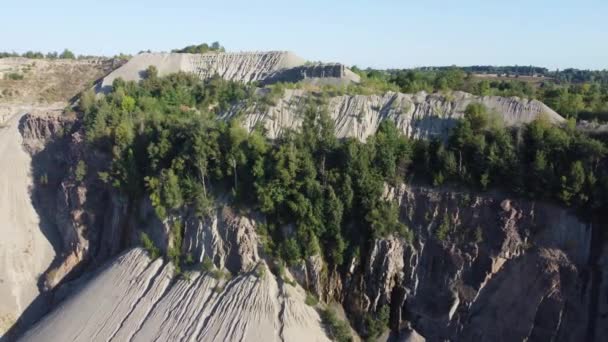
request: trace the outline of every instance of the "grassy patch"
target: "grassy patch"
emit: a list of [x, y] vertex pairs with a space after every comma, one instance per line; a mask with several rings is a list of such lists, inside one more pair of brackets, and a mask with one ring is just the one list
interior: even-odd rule
[[24, 75], [20, 73], [14, 72], [6, 74], [4, 76], [5, 81], [6, 80], [22, 80], [24, 79]]
[[140, 240], [144, 249], [147, 251], [150, 258], [154, 260], [158, 258], [160, 255], [160, 249], [156, 247], [154, 243], [146, 233], [142, 232], [140, 236]]

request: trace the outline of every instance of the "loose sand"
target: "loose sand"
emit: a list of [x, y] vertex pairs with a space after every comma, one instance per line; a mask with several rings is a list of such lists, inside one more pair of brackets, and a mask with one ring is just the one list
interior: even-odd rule
[[6, 114], [0, 129], [0, 306], [0, 336], [10, 328], [17, 319], [39, 294], [37, 283], [41, 273], [45, 271], [56, 256], [52, 246], [39, 227], [39, 218], [32, 204], [29, 190], [32, 185], [30, 170], [31, 157], [22, 147], [22, 138], [18, 128], [19, 121], [27, 108], [16, 108], [12, 115]]

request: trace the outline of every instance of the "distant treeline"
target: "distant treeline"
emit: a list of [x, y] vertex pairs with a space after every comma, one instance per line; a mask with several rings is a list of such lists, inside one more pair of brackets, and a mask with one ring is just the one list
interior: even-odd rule
[[[65, 48], [61, 53], [57, 52], [49, 52], [45, 53], [38, 51], [28, 51], [24, 53], [20, 54], [15, 52], [0, 52], [0, 58], [17, 57], [21, 57], [33, 59], [77, 59], [76, 55], [71, 51]], [[93, 56], [78, 56], [78, 58], [84, 58], [91, 57]]]
[[[45, 53], [38, 51], [28, 51], [23, 53], [11, 52], [0, 52], [0, 58], [19, 57], [34, 59], [48, 59], [52, 60], [57, 59], [83, 59], [90, 58], [103, 57], [105, 56], [81, 55], [77, 55], [65, 48], [62, 52], [49, 52]], [[210, 52], [225, 52], [225, 48], [217, 41], [210, 44], [204, 43], [196, 45], [192, 45], [179, 49], [175, 49], [170, 51], [176, 53], [198, 53], [200, 54]], [[128, 59], [132, 56], [121, 53], [112, 57], [122, 59]], [[151, 53], [151, 50], [143, 50], [138, 53]]]
[[[533, 66], [484, 66], [476, 65], [474, 66], [458, 67], [463, 71], [467, 73], [482, 74], [511, 75], [539, 76], [540, 75], [544, 76], [551, 72], [546, 68]], [[414, 68], [415, 70], [426, 71], [439, 71], [454, 68], [453, 66], [448, 66], [430, 67], [425, 67]]]
[[[550, 70], [544, 67], [530, 66], [476, 66], [456, 67], [466, 73], [477, 74], [485, 74], [510, 77], [525, 76], [533, 76], [550, 78], [559, 83], [580, 83], [591, 82], [604, 84], [608, 84], [608, 70], [583, 70], [571, 68], [560, 70]], [[408, 69], [425, 72], [445, 71], [455, 68], [454, 66], [440, 66], [438, 67], [423, 67]], [[402, 70], [389, 70], [393, 72], [397, 72]]]

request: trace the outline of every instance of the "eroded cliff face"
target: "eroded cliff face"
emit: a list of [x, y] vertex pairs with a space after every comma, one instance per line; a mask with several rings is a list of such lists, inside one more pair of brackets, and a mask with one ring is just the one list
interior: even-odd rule
[[[515, 126], [530, 122], [543, 115], [552, 122], [558, 123], [565, 121], [560, 115], [539, 101], [522, 99], [515, 97], [510, 98], [494, 96], [481, 97], [458, 91], [447, 94], [429, 94], [422, 92], [415, 94], [408, 94], [389, 92], [383, 95], [346, 95], [331, 97], [327, 100], [326, 107], [335, 124], [336, 136], [340, 138], [351, 137], [364, 141], [367, 137], [375, 133], [380, 123], [385, 120], [391, 121], [407, 136], [414, 138], [445, 138], [449, 131], [464, 114], [467, 105], [476, 102], [484, 104], [499, 122], [508, 126]], [[258, 125], [262, 125], [270, 138], [278, 138], [286, 129], [298, 129], [302, 122], [301, 112], [308, 97], [316, 95], [302, 89], [286, 89], [284, 95], [272, 106], [261, 104], [243, 104], [234, 106], [231, 110], [223, 114], [223, 118], [239, 117], [245, 127], [251, 130]]]
[[[590, 325], [600, 327], [604, 319], [590, 311], [598, 299], [591, 287], [596, 286], [606, 291], [606, 280], [592, 279], [591, 251], [592, 226], [576, 218], [573, 214], [552, 205], [512, 199], [500, 194], [475, 195], [467, 192], [401, 186], [386, 190], [386, 197], [400, 202], [402, 221], [415, 232], [414, 244], [408, 244], [404, 239], [393, 237], [377, 240], [370, 245], [366, 260], [362, 261], [359, 271], [349, 272], [344, 276], [344, 306], [352, 313], [375, 311], [385, 304], [390, 306], [392, 330], [404, 329], [403, 334], [411, 327], [429, 340], [477, 341], [482, 340], [557, 340], [561, 341], [602, 340], [606, 337], [604, 328], [590, 330]], [[594, 270], [602, 275], [607, 266], [602, 259]]]
[[146, 77], [146, 69], [150, 66], [156, 67], [159, 77], [179, 72], [193, 73], [202, 80], [208, 79], [217, 75], [224, 79], [246, 83], [251, 82], [258, 82], [262, 84], [269, 84], [279, 82], [294, 82], [305, 81], [310, 83], [343, 85], [360, 82], [360, 77], [343, 65], [335, 63], [329, 64], [320, 63], [316, 64], [307, 64], [306, 60], [289, 51], [266, 51], [262, 52], [211, 52], [203, 54], [177, 53], [144, 53], [136, 55], [125, 64], [111, 73], [99, 83], [97, 90], [105, 92], [111, 89], [113, 81], [118, 78], [128, 81], [138, 81]]
[[[606, 255], [602, 242], [594, 244], [593, 225], [580, 220], [572, 213], [552, 205], [516, 199], [499, 193], [477, 194], [451, 189], [401, 186], [395, 188], [387, 187], [384, 196], [399, 203], [401, 220], [415, 233], [412, 244], [399, 237], [391, 236], [371, 242], [345, 270], [331, 270], [320, 256], [314, 256], [291, 268], [289, 277], [325, 301], [337, 300], [343, 305], [357, 327], [360, 315], [390, 306], [392, 330], [404, 336], [413, 332], [431, 340], [478, 340], [495, 339], [522, 340], [601, 340], [606, 336], [604, 312], [608, 310], [604, 300], [608, 286]], [[178, 218], [184, 223], [182, 253], [196, 264], [208, 257], [218, 270], [228, 271], [237, 278], [218, 280], [207, 274], [193, 273], [189, 282], [171, 280], [172, 266], [160, 264], [142, 287], [150, 289], [133, 297], [135, 309], [107, 327], [109, 336], [174, 336], [179, 330], [194, 338], [211, 335], [231, 339], [236, 330], [248, 337], [249, 316], [237, 314], [236, 307], [264, 307], [269, 316], [262, 334], [267, 334], [271, 326], [288, 335], [289, 329], [279, 323], [278, 313], [304, 323], [307, 328], [297, 325], [292, 341], [303, 328], [322, 332], [317, 312], [303, 304], [304, 290], [296, 286], [297, 294], [291, 294], [282, 279], [266, 272], [272, 278], [262, 279], [260, 267], [270, 262], [261, 251], [255, 227], [265, 219], [256, 213], [240, 214], [228, 204], [218, 201], [208, 217], [201, 219], [187, 212]], [[171, 242], [169, 223], [158, 220], [148, 200], [132, 204], [94, 176], [107, 165], [107, 157], [87, 152], [78, 122], [64, 117], [25, 116], [20, 124], [25, 146], [32, 154], [32, 165], [57, 170], [47, 176], [46, 184], [34, 185], [39, 213], [55, 226], [61, 236], [58, 257], [44, 277], [44, 287], [52, 289], [79, 274], [78, 267], [90, 270], [139, 240], [139, 232], [145, 231], [162, 247], [167, 248]], [[54, 313], [36, 328], [34, 336], [51, 333], [60, 314]], [[89, 169], [84, 179], [76, 180], [73, 169], [82, 159]], [[246, 297], [245, 293], [269, 299], [264, 302], [234, 302], [233, 296]], [[74, 292], [70, 284], [61, 286], [59, 298]], [[242, 328], [226, 328], [222, 322], [227, 318]], [[195, 324], [190, 315], [207, 317], [202, 325]], [[182, 319], [161, 318], [179, 310]], [[84, 303], [82, 297], [67, 311], [66, 315]], [[98, 288], [92, 281], [81, 286]], [[107, 303], [113, 311], [120, 303]], [[125, 271], [139, 277], [141, 272]], [[263, 281], [264, 290], [255, 286]], [[134, 264], [148, 264], [140, 260]]]
[[223, 205], [214, 210], [209, 217], [202, 219], [191, 217], [186, 220], [184, 230], [184, 242], [182, 248], [182, 253], [192, 258], [194, 262], [201, 263], [206, 257], [221, 269], [227, 269], [234, 273], [251, 271], [261, 259], [258, 252], [259, 243], [255, 229], [258, 221], [253, 218], [237, 214], [230, 206]]
[[[305, 292], [299, 285], [286, 283], [282, 278], [271, 273], [265, 261], [256, 259], [256, 253], [242, 248], [250, 245], [243, 241], [254, 241], [256, 236], [246, 218], [227, 213], [228, 208], [222, 208], [219, 218], [210, 218], [209, 222], [194, 226], [193, 241], [199, 241], [196, 237], [210, 233], [217, 227], [233, 227], [232, 233], [222, 236], [216, 235], [215, 246], [233, 246], [241, 264], [228, 263], [226, 268], [219, 267], [212, 270], [189, 269], [180, 277], [175, 277], [173, 264], [158, 259], [151, 262], [145, 251], [138, 249], [131, 250], [110, 263], [84, 284], [75, 286], [79, 290], [70, 290], [74, 293], [55, 310], [24, 335], [21, 341], [62, 340], [85, 341], [96, 340], [119, 341], [148, 341], [152, 340], [173, 341], [224, 341], [228, 340], [251, 341], [329, 341], [323, 329], [320, 317], [314, 308], [305, 304]], [[231, 252], [225, 253], [226, 249], [220, 247], [214, 257], [220, 262], [230, 260]], [[185, 243], [191, 247], [203, 245]], [[252, 264], [245, 264], [242, 260], [249, 260]], [[237, 271], [230, 273], [232, 266]]]
[[76, 266], [88, 256], [90, 248], [91, 238], [88, 234], [87, 225], [92, 223], [95, 212], [87, 210], [87, 200], [89, 196], [89, 191], [94, 189], [82, 180], [75, 180], [74, 169], [79, 161], [85, 162], [83, 137], [82, 130], [77, 127], [78, 123], [75, 119], [64, 116], [58, 112], [45, 115], [39, 115], [27, 114], [22, 117], [19, 128], [22, 135], [24, 148], [32, 155], [32, 170], [34, 178], [34, 183], [31, 190], [37, 212], [39, 216], [44, 222], [58, 233], [59, 239], [56, 243], [55, 249], [59, 252], [57, 258], [51, 267], [44, 275], [42, 281], [44, 288], [51, 289], [56, 285]]
[[[53, 247], [52, 241], [58, 238], [48, 227], [41, 225], [30, 191], [34, 182], [30, 168], [32, 160], [30, 156], [22, 147], [23, 138], [20, 133], [19, 126], [22, 107], [4, 111], [1, 114], [6, 114], [5, 121], [0, 121], [0, 237], [0, 307], [0, 337], [18, 323], [29, 324], [36, 318], [32, 311], [44, 310], [45, 306], [44, 300], [37, 300], [41, 293], [39, 277], [51, 264], [57, 252]], [[27, 110], [33, 110], [30, 106]]]

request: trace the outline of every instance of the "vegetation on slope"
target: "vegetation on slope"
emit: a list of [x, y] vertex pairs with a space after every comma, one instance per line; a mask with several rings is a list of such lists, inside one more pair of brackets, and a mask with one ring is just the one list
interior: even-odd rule
[[252, 87], [216, 78], [202, 83], [193, 76], [181, 73], [159, 78], [152, 67], [146, 79], [139, 84], [115, 80], [113, 92], [97, 100], [90, 92], [81, 98], [88, 141], [97, 148], [114, 156], [111, 168], [100, 175], [133, 199], [149, 196], [160, 219], [181, 213], [184, 208], [192, 208], [201, 216], [205, 215], [215, 192], [231, 192], [235, 202], [259, 210], [268, 217], [268, 224], [260, 228], [260, 233], [266, 236], [268, 251], [292, 264], [304, 257], [320, 253], [334, 266], [343, 265], [347, 253], [353, 253], [371, 239], [395, 233], [412, 240], [411, 232], [399, 222], [398, 207], [381, 199], [385, 183], [396, 184], [409, 178], [438, 185], [455, 182], [475, 189], [504, 188], [526, 197], [556, 201], [565, 205], [591, 210], [605, 205], [608, 181], [605, 165], [606, 145], [575, 130], [571, 124], [558, 128], [542, 118], [518, 130], [509, 130], [492, 123], [485, 108], [479, 104], [472, 104], [447, 141], [413, 141], [401, 135], [391, 122], [383, 122], [375, 135], [363, 143], [353, 139], [339, 140], [335, 139], [333, 124], [325, 109], [322, 96], [311, 96], [299, 115], [303, 116], [302, 130], [295, 132], [288, 132], [275, 141], [268, 141], [261, 126], [249, 133], [235, 120], [227, 122], [216, 119], [216, 115], [237, 100], [256, 100]]
[[225, 48], [217, 41], [210, 44], [204, 43], [197, 45], [190, 45], [185, 47], [181, 49], [175, 49], [171, 52], [182, 53], [188, 53], [201, 54], [209, 52], [225, 52]]
[[[202, 217], [209, 211], [214, 194], [231, 193], [234, 204], [260, 211], [267, 216], [267, 224], [257, 226], [268, 253], [291, 264], [311, 255], [321, 254], [331, 267], [341, 268], [354, 255], [362, 255], [373, 239], [395, 233], [411, 241], [415, 238], [410, 230], [401, 223], [399, 207], [381, 198], [385, 183], [396, 184], [406, 181], [426, 182], [436, 185], [457, 184], [479, 190], [498, 188], [531, 198], [555, 201], [564, 205], [590, 211], [606, 207], [608, 184], [605, 144], [575, 130], [572, 122], [562, 127], [555, 126], [542, 118], [519, 129], [506, 129], [492, 120], [482, 104], [471, 104], [447, 141], [409, 140], [389, 121], [382, 122], [376, 134], [363, 143], [354, 139], [336, 140], [333, 124], [325, 108], [323, 95], [311, 95], [299, 114], [303, 119], [302, 127], [298, 132], [289, 131], [273, 142], [266, 138], [262, 126], [248, 133], [237, 120], [223, 121], [216, 117], [236, 101], [266, 101], [257, 97], [252, 86], [215, 78], [202, 82], [192, 75], [180, 73], [161, 78], [152, 66], [147, 71], [147, 78], [138, 83], [115, 80], [112, 92], [98, 99], [91, 91], [81, 96], [80, 109], [83, 114], [87, 140], [91, 146], [112, 156], [111, 168], [100, 173], [100, 178], [116, 187], [133, 201], [148, 195], [160, 219], [180, 217], [188, 207]], [[178, 219], [171, 224], [173, 245], [167, 256], [178, 266], [184, 262], [179, 249], [182, 226]], [[365, 318], [369, 337], [380, 335], [386, 325], [387, 313], [383, 311]], [[348, 338], [344, 329], [327, 314], [325, 320], [337, 338]], [[142, 242], [157, 255], [158, 251], [144, 235]], [[439, 226], [435, 237], [443, 241], [447, 236]]]
[[[164, 218], [180, 212], [183, 207], [191, 207], [201, 216], [205, 214], [214, 191], [231, 191], [236, 202], [256, 208], [267, 215], [269, 224], [262, 229], [268, 237], [268, 250], [292, 264], [303, 257], [323, 252], [333, 265], [341, 265], [348, 245], [357, 246], [360, 239], [397, 232], [411, 238], [408, 229], [399, 223], [396, 207], [380, 199], [386, 177], [396, 179], [398, 170], [407, 168], [410, 152], [408, 143], [391, 124], [384, 124], [372, 142], [365, 144], [352, 140], [342, 142], [335, 139], [332, 123], [325, 111], [316, 111], [319, 104], [312, 99], [300, 115], [306, 116], [301, 132], [291, 132], [274, 142], [267, 140], [261, 128], [248, 133], [235, 121], [225, 122], [216, 120], [215, 115], [235, 101], [254, 97], [251, 87], [217, 78], [202, 83], [193, 76], [178, 74], [159, 79], [151, 68], [148, 78], [138, 84], [115, 81], [113, 92], [100, 99], [88, 92], [81, 100], [88, 140], [97, 148], [113, 155], [112, 168], [101, 176], [133, 198], [149, 196], [159, 217]], [[363, 227], [346, 228], [346, 221], [362, 222]], [[287, 226], [292, 227], [290, 232], [284, 231]]]
[[583, 71], [571, 69], [547, 74], [549, 78], [542, 78], [538, 83], [516, 79], [486, 78], [480, 78], [471, 73], [477, 70], [472, 67], [468, 68], [448, 67], [444, 68], [435, 68], [383, 71], [370, 69], [366, 70], [352, 69], [362, 76], [362, 83], [380, 90], [387, 89], [400, 91], [406, 93], [460, 90], [482, 96], [494, 95], [501, 96], [518, 96], [524, 98], [537, 99], [543, 102], [556, 111], [568, 118], [591, 120], [608, 121], [608, 71]]

